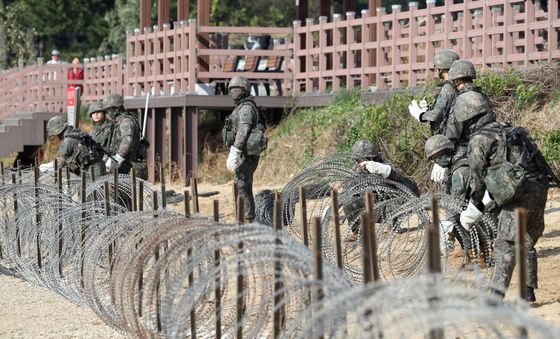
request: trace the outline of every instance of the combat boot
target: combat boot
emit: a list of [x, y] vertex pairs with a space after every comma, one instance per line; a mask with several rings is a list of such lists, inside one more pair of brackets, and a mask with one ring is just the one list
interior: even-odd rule
[[534, 292], [534, 288], [529, 286], [527, 286], [527, 291], [526, 289], [527, 295], [526, 300], [529, 302], [534, 302], [536, 301], [536, 297]]

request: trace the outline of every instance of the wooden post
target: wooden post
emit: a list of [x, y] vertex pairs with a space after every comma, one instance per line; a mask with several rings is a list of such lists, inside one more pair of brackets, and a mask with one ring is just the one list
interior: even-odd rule
[[[238, 325], [236, 336], [237, 339], [243, 339], [243, 322], [245, 305], [244, 304], [244, 265], [241, 259], [238, 262], [237, 289], [236, 316], [236, 322]], [[242, 225], [244, 214], [244, 203], [242, 198], [238, 196], [237, 205], [238, 208], [237, 213], [237, 223]], [[239, 255], [242, 255], [244, 248], [244, 243], [241, 241], [238, 246]]]
[[234, 181], [232, 186], [232, 190], [234, 205], [234, 211], [238, 212], [237, 211], [238, 207], [237, 205], [238, 191], [238, 186], [236, 182]]
[[115, 213], [117, 213], [117, 204], [119, 204], [118, 199], [119, 201], [119, 189], [120, 191], [119, 184], [119, 180], [118, 173], [117, 169], [114, 169], [113, 172], [114, 185], [113, 190], [113, 202], [115, 205]]
[[[221, 324], [221, 273], [219, 268], [220, 266], [220, 250], [215, 250], [214, 257], [214, 265], [217, 273], [215, 279], [215, 288], [214, 292], [215, 302], [215, 325], [216, 327], [215, 331], [216, 335], [216, 339], [220, 339], [222, 337]], [[213, 204], [213, 209], [214, 221], [219, 224], [219, 201], [214, 199]]]
[[333, 188], [331, 191], [331, 200], [332, 204], [333, 218], [335, 234], [335, 249], [337, 266], [341, 269], [343, 269], [342, 249], [340, 229], [339, 211], [338, 202], [338, 194], [337, 190]]
[[[90, 169], [91, 177], [91, 181], [92, 183], [95, 182], [96, 179], [95, 170], [94, 166], [91, 166]], [[97, 202], [97, 195], [96, 191], [93, 191], [93, 201], [96, 202]]]
[[[12, 175], [12, 185], [14, 186], [13, 201], [13, 205], [14, 215], [17, 214], [18, 208], [18, 203], [17, 188], [15, 188], [16, 184], [16, 175], [14, 172]], [[16, 230], [17, 246], [17, 251], [18, 257], [21, 257], [21, 243], [19, 233], [19, 225]]]
[[306, 196], [305, 187], [300, 187], [299, 190], [299, 197], [301, 218], [302, 228], [302, 234], [303, 242], [306, 247], [309, 247], [309, 240], [307, 218], [307, 213]]
[[518, 276], [518, 287], [519, 297], [523, 300], [527, 300], [527, 250], [526, 245], [527, 223], [527, 210], [523, 208], [516, 208], [515, 212], [517, 228], [516, 251], [516, 261]]
[[142, 29], [145, 27], [151, 27], [151, 10], [152, 12], [151, 0], [140, 0], [140, 28]]
[[70, 171], [68, 167], [66, 166], [65, 168], [66, 172], [67, 188], [68, 191], [70, 191]]
[[[191, 338], [194, 338], [193, 339], [197, 337], [196, 324], [196, 308], [192, 308], [194, 309], [190, 312], [190, 324]], [[188, 279], [188, 284], [189, 288], [191, 288], [193, 283], [194, 283], [194, 277], [193, 272], [192, 270], [189, 274]], [[187, 248], [187, 257], [190, 258], [192, 257], [192, 247]], [[159, 307], [158, 309], [158, 315], [160, 312]], [[159, 294], [158, 292], [158, 296], [159, 298]]]
[[188, 20], [190, 16], [190, 0], [178, 0], [177, 9], [177, 21]]
[[138, 209], [138, 203], [137, 198], [138, 194], [137, 189], [137, 177], [136, 170], [133, 166], [133, 168], [131, 168], [131, 174], [132, 194], [132, 211], [137, 211]]
[[374, 210], [374, 197], [372, 192], [366, 192], [365, 200], [366, 204], [366, 208], [368, 215], [369, 220], [367, 225], [370, 230], [368, 237], [363, 238], [369, 242], [369, 254], [371, 261], [371, 275], [372, 281], [379, 281], [380, 279], [377, 257], [377, 249], [375, 229], [376, 221], [376, 216]]
[[144, 181], [140, 181], [139, 183], [138, 196], [138, 211], [143, 211], [144, 209]]
[[161, 187], [162, 203], [162, 209], [165, 209], [166, 207], [166, 199], [165, 192], [166, 188], [165, 179], [164, 165], [160, 166], [160, 183]]
[[[161, 312], [160, 288], [160, 286], [159, 279], [156, 285], [156, 315], [157, 331], [160, 332], [162, 331]], [[158, 202], [157, 191], [152, 191], [152, 205], [153, 211], [157, 211], [159, 207], [158, 206]], [[154, 253], [156, 262], [158, 259], [159, 261], [159, 256], [160, 246], [158, 245]]]
[[[322, 240], [321, 221], [320, 217], [315, 216], [313, 219], [312, 229], [313, 237], [312, 236], [313, 243], [314, 269], [314, 279], [317, 285], [314, 290], [314, 300], [315, 302], [319, 301], [323, 299], [323, 291], [322, 287], [323, 277], [322, 249]], [[323, 334], [313, 333], [313, 337], [318, 338], [323, 338]], [[323, 328], [320, 324], [318, 328]]]
[[[428, 256], [428, 271], [432, 274], [437, 274], [441, 273], [441, 262], [439, 224], [440, 224], [438, 202], [436, 198], [432, 197], [431, 207], [432, 209], [432, 222], [428, 228], [427, 232]], [[440, 339], [444, 338], [443, 328], [437, 328], [437, 327], [430, 330], [429, 337], [431, 339]], [[435, 307], [439, 300], [437, 296], [429, 299], [430, 308]]]
[[364, 284], [369, 284], [372, 280], [372, 270], [370, 242], [370, 235], [371, 231], [369, 227], [370, 221], [370, 215], [366, 212], [361, 215], [362, 238], [363, 260]]
[[[285, 311], [283, 302], [284, 294], [282, 291], [284, 287], [282, 279], [282, 273], [281, 254], [277, 253], [275, 257], [274, 274], [274, 305], [273, 328], [274, 326], [273, 338], [279, 338], [284, 328]], [[274, 210], [274, 214], [273, 221], [276, 232], [276, 239], [275, 244], [277, 247], [282, 244], [279, 237], [279, 232], [282, 231], [282, 205], [280, 193], [275, 193]]]
[[169, 0], [158, 0], [158, 18], [157, 20], [160, 27], [165, 23], [169, 23], [170, 21], [170, 11]]
[[4, 165], [3, 161], [0, 161], [0, 176], [3, 176], [4, 174]]
[[54, 182], [56, 186], [58, 179], [58, 167], [59, 169], [58, 163], [58, 159], [54, 159], [54, 172], [53, 174], [54, 178]]
[[191, 178], [191, 192], [193, 203], [193, 209], [195, 214], [197, 214], [200, 212], [199, 208], [198, 197], [198, 193], [197, 180], [193, 175]]
[[[36, 229], [37, 235], [36, 239], [37, 259], [38, 268], [42, 268], [42, 256], [40, 242], [40, 234], [41, 214], [39, 208], [39, 203], [40, 199], [39, 194], [40, 194], [39, 187], [39, 170], [38, 166], [35, 166], [34, 169], [35, 200], [36, 216], [35, 220], [36, 222]], [[37, 165], [37, 157], [35, 160]]]
[[189, 200], [190, 198], [188, 190], [184, 190], [184, 213], [187, 218], [189, 218], [191, 217], [191, 213], [190, 202]]
[[[86, 225], [85, 218], [86, 220], [86, 191], [87, 179], [86, 172], [81, 172], [81, 188], [80, 192], [81, 202], [81, 248], [85, 247]], [[83, 288], [83, 260], [80, 267], [81, 285]], [[59, 260], [59, 272], [62, 277], [62, 268]], [[62, 234], [62, 222], [59, 226], [59, 234]], [[62, 236], [59, 240], [60, 244], [62, 241]], [[59, 245], [61, 249], [63, 247]]]

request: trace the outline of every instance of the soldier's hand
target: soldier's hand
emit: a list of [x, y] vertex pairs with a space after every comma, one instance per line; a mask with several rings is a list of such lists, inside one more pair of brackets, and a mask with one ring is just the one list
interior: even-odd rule
[[426, 111], [421, 108], [416, 100], [412, 100], [411, 104], [408, 107], [410, 115], [417, 120], [417, 121], [422, 122], [421, 115]]
[[422, 112], [426, 112], [427, 111], [429, 106], [427, 101], [424, 99], [423, 99], [419, 102], [419, 107], [424, 111]]
[[48, 163], [42, 164], [39, 166], [39, 170], [43, 173], [49, 172], [53, 172], [54, 170], [54, 162], [50, 162]]
[[435, 182], [439, 183], [443, 182], [447, 174], [447, 168], [442, 167], [435, 163], [434, 164], [431, 175], [431, 180]]
[[388, 178], [391, 173], [392, 167], [389, 165], [378, 162], [372, 161], [365, 161], [359, 164], [360, 168], [365, 169], [370, 173], [380, 175], [385, 178]]
[[470, 232], [470, 231], [474, 225], [482, 215], [483, 213], [476, 207], [472, 201], [469, 201], [469, 203], [467, 207], [464, 211], [461, 212], [460, 217], [460, 222], [462, 227], [468, 232]]
[[234, 172], [242, 163], [243, 162], [241, 149], [240, 150], [233, 146], [231, 146], [228, 158], [226, 162], [226, 167], [227, 167], [229, 171]]

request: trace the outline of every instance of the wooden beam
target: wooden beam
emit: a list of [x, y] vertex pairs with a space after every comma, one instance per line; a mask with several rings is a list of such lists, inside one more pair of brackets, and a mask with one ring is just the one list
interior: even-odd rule
[[188, 20], [190, 16], [190, 0], [176, 0], [178, 1], [177, 8], [177, 21], [186, 20]]
[[328, 18], [330, 18], [331, 11], [331, 7], [332, 3], [331, 0], [321, 0], [320, 3], [320, 16], [325, 16]]
[[165, 23], [169, 23], [170, 21], [170, 9], [169, 0], [158, 0], [158, 24], [160, 27]]
[[148, 27], [152, 27], [151, 18], [151, 0], [141, 0], [140, 3], [140, 28]]
[[309, 16], [309, 13], [308, 0], [296, 0], [297, 17], [301, 22], [302, 26], [306, 25], [306, 20]]
[[380, 7], [380, 1], [378, 0], [368, 0], [368, 5], [369, 15], [372, 16], [376, 16], [377, 14], [377, 7]]

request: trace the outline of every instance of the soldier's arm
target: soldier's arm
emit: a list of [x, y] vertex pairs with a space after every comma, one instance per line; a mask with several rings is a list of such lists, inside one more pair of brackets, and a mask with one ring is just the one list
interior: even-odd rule
[[492, 154], [492, 150], [493, 142], [484, 136], [478, 135], [472, 137], [468, 145], [467, 153], [470, 169], [470, 177], [471, 199], [475, 205], [480, 210], [485, 210], [482, 201], [486, 188], [484, 181], [485, 175], [490, 162], [490, 157]]
[[239, 123], [233, 146], [238, 149], [244, 151], [245, 149], [247, 140], [251, 131], [251, 128], [253, 124], [254, 114], [253, 109], [251, 105], [244, 105], [240, 108], [239, 115]]
[[58, 163], [60, 167], [64, 167], [66, 164], [67, 160], [72, 154], [73, 148], [73, 144], [70, 139], [66, 138], [61, 142], [61, 144], [59, 148], [59, 154]]
[[431, 110], [426, 111], [422, 116], [422, 121], [433, 122], [440, 121], [444, 120], [445, 116], [448, 112], [449, 108], [456, 95], [456, 91], [454, 87], [450, 84], [446, 83], [442, 88]]
[[122, 139], [117, 152], [121, 157], [126, 158], [131, 151], [134, 146], [134, 133], [136, 127], [134, 123], [131, 119], [127, 118], [123, 119], [118, 128], [119, 128], [121, 133]]
[[450, 112], [450, 116], [448, 117], [448, 121], [446, 129], [445, 136], [455, 143], [461, 136], [461, 132], [463, 128], [462, 124], [464, 124], [462, 122], [458, 122], [454, 117], [453, 112]]

